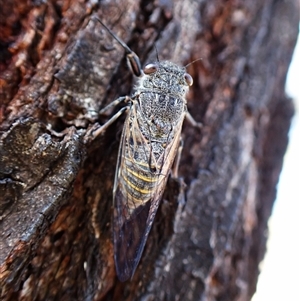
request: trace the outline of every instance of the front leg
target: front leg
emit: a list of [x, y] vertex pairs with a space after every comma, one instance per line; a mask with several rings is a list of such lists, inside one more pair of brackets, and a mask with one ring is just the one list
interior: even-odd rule
[[[92, 126], [86, 133], [84, 138], [84, 142], [85, 144], [89, 143], [95, 139], [95, 138], [101, 134], [106, 131], [106, 129], [120, 117], [123, 113], [129, 109], [129, 108], [130, 107], [126, 106], [121, 109], [115, 114], [106, 122], [102, 125], [100, 125], [97, 123]], [[102, 114], [106, 111], [111, 109], [115, 107], [122, 102], [123, 102], [127, 103], [131, 101], [131, 98], [127, 96], [122, 96], [124, 97], [120, 97], [105, 107], [100, 111], [100, 114]]]
[[128, 96], [124, 96], [120, 97], [115, 100], [106, 106], [102, 109], [100, 110], [99, 115], [101, 115], [105, 114], [105, 112], [113, 109], [121, 103], [124, 102], [126, 104], [130, 102], [131, 100], [132, 99]]
[[183, 146], [183, 140], [181, 136], [179, 146], [177, 150], [177, 155], [176, 153], [175, 159], [173, 163], [171, 174], [172, 178], [178, 179], [179, 178], [178, 174], [178, 170], [181, 157]]
[[203, 127], [202, 123], [197, 122], [189, 112], [190, 111], [186, 111], [185, 115], [185, 119], [194, 127], [196, 127], [200, 129]]

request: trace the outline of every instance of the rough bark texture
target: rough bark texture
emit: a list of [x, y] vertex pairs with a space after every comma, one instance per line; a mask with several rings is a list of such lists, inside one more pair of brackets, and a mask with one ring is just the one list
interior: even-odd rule
[[[133, 0], [97, 1], [1, 1], [0, 22], [0, 115], [1, 129], [0, 152], [0, 244], [0, 282], [1, 300], [250, 300], [255, 290], [259, 270], [258, 266], [265, 253], [267, 223], [276, 194], [276, 186], [288, 140], [287, 135], [293, 113], [293, 103], [284, 95], [284, 82], [297, 36], [299, 7], [297, 0], [283, 1], [207, 1], [177, 0], [137, 1]], [[200, 58], [187, 68], [195, 80], [188, 98], [189, 110], [196, 120], [204, 124], [201, 133], [186, 123], [183, 131], [184, 145], [179, 172], [187, 186], [176, 180], [169, 181], [139, 266], [132, 280], [122, 283], [117, 280], [114, 267], [111, 228], [112, 189], [122, 118], [92, 143], [85, 143], [85, 130], [98, 121], [99, 109], [120, 95], [129, 95], [132, 87], [132, 77], [123, 59], [125, 54], [111, 39], [99, 24], [89, 19], [94, 12], [141, 57], [142, 63], [156, 60], [155, 44], [160, 61], [166, 59], [183, 65]]]

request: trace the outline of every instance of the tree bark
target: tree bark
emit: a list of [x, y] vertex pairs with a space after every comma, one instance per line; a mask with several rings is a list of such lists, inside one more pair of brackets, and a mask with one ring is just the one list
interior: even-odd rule
[[[276, 187], [288, 141], [288, 131], [294, 111], [292, 101], [285, 96], [284, 89], [286, 75], [298, 33], [299, 12], [298, 1], [198, 1], [186, 0], [130, 1], [54, 1], [42, 2], [1, 1], [0, 112], [1, 133], [0, 148], [0, 240], [0, 282], [1, 300], [250, 300], [255, 290], [260, 262], [265, 254], [267, 225], [276, 193]], [[187, 67], [195, 82], [188, 96], [188, 108], [195, 119], [203, 124], [201, 132], [186, 123], [183, 130], [184, 149], [181, 156], [179, 173], [183, 180], [170, 179], [157, 214], [140, 263], [131, 281], [119, 282], [115, 273], [111, 235], [112, 191], [120, 134], [124, 119], [120, 119], [92, 142], [86, 143], [86, 133], [96, 122], [105, 123], [98, 115], [99, 110], [119, 96], [130, 95], [133, 85], [132, 77], [124, 61], [124, 52], [111, 38], [101, 25], [91, 19], [92, 13], [96, 15], [138, 54], [143, 64], [160, 59], [184, 65], [197, 60]]]

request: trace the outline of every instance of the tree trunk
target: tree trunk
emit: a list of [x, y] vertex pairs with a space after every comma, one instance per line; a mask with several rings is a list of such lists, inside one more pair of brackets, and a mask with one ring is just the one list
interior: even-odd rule
[[[267, 223], [276, 194], [276, 187], [288, 141], [288, 131], [294, 110], [292, 102], [284, 94], [285, 79], [298, 32], [299, 12], [298, 1], [195, 1], [189, 0], [159, 1], [103, 1], [96, 5], [96, 1], [1, 1], [0, 112], [1, 133], [0, 148], [0, 231], [1, 235], [0, 270], [1, 300], [250, 300], [255, 290], [260, 264], [265, 252]], [[99, 110], [119, 96], [130, 95], [133, 85], [132, 75], [124, 62], [124, 52], [111, 38], [101, 25], [91, 19], [92, 13], [96, 15], [138, 54], [143, 64], [157, 60], [169, 60], [183, 66], [197, 59], [187, 69], [195, 81], [187, 98], [189, 110], [195, 119], [203, 124], [201, 131], [186, 123], [182, 134], [184, 145], [178, 174], [185, 181], [170, 178], [139, 265], [132, 279], [122, 283], [116, 277], [111, 236], [112, 192], [119, 142], [124, 116], [88, 144], [86, 132], [97, 122], [104, 123], [106, 119], [98, 116]]]

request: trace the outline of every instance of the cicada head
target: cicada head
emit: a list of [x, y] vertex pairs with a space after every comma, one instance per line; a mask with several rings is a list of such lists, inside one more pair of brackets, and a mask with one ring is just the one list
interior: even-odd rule
[[186, 93], [188, 92], [189, 87], [193, 84], [193, 80], [191, 76], [187, 73], [185, 68], [168, 61], [162, 61], [164, 62], [158, 62], [148, 64], [143, 68], [144, 74], [140, 79], [139, 85], [138, 89], [154, 89], [166, 93], [171, 94], [184, 98]]

